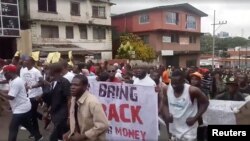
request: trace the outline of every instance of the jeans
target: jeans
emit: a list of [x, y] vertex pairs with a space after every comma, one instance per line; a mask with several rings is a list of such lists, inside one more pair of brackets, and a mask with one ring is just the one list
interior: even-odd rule
[[19, 128], [20, 125], [24, 127], [33, 135], [34, 135], [35, 139], [35, 141], [39, 140], [42, 137], [38, 130], [35, 130], [34, 126], [32, 124], [32, 114], [30, 110], [29, 112], [20, 114], [13, 114], [9, 127], [9, 130], [8, 141], [16, 141]]

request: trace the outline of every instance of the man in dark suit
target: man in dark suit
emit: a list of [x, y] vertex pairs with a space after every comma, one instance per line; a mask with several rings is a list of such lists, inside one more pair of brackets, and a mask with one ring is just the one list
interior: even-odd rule
[[63, 134], [67, 132], [69, 128], [67, 124], [68, 116], [68, 104], [70, 97], [70, 82], [65, 78], [61, 75], [62, 71], [62, 65], [59, 63], [54, 63], [56, 64], [51, 64], [49, 68], [51, 81], [51, 89], [49, 93], [47, 93], [43, 94], [42, 98], [47, 104], [49, 108], [49, 112], [51, 116], [51, 119], [54, 125], [54, 128], [50, 137], [50, 141], [55, 141], [62, 140], [62, 138]]

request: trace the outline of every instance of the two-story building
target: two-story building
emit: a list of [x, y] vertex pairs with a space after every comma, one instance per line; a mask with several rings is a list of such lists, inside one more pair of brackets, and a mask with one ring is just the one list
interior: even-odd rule
[[67, 55], [67, 51], [72, 51], [74, 56], [76, 58], [88, 55], [92, 55], [95, 56], [95, 59], [112, 59], [112, 43], [111, 38], [112, 34], [111, 29], [111, 22], [110, 11], [113, 4], [108, 1], [110, 0], [20, 0], [20, 9], [21, 23], [22, 29], [30, 29], [31, 38], [32, 46], [32, 51], [39, 51], [46, 56], [47, 53], [55, 51], [59, 51], [63, 55]]
[[170, 65], [178, 67], [199, 66], [200, 46], [201, 26], [201, 18], [208, 15], [189, 4], [185, 3], [185, 4], [172, 5], [162, 6], [146, 9], [130, 12], [112, 16], [112, 26], [114, 26], [116, 32], [120, 33], [125, 32], [131, 32], [138, 35], [147, 43], [154, 48], [158, 55], [159, 62], [165, 65]]

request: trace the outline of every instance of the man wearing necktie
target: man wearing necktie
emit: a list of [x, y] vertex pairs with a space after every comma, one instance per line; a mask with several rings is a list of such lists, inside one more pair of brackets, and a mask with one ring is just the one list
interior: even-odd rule
[[50, 92], [43, 95], [42, 97], [48, 106], [50, 110], [49, 112], [51, 116], [51, 120], [54, 125], [54, 128], [52, 132], [50, 137], [50, 141], [55, 141], [62, 140], [62, 138], [63, 134], [67, 132], [69, 128], [68, 127], [67, 123], [68, 117], [68, 103], [70, 99], [70, 82], [65, 78], [61, 75], [62, 71], [62, 65], [59, 63], [54, 63], [49, 66], [51, 79], [51, 88]]
[[63, 137], [64, 141], [87, 141], [92, 140], [99, 141], [106, 140], [106, 135], [105, 137], [106, 132], [108, 129], [108, 120], [105, 114], [101, 104], [96, 97], [87, 90], [88, 86], [88, 80], [86, 76], [82, 75], [76, 75], [73, 79], [71, 85], [71, 96], [72, 96], [70, 108], [70, 131], [67, 132]]

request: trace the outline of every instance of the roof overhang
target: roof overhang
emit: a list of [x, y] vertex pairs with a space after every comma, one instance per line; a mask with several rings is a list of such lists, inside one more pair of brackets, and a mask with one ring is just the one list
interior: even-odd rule
[[155, 10], [162, 9], [160, 10], [165, 9], [163, 10], [167, 9], [165, 10], [170, 9], [183, 9], [191, 12], [192, 13], [197, 15], [201, 17], [207, 17], [208, 15], [200, 10], [191, 5], [187, 3], [184, 3], [182, 4], [168, 5], [155, 7], [151, 8], [145, 9], [134, 11], [129, 12], [116, 15], [112, 16], [112, 18], [118, 18], [123, 17], [129, 15], [141, 13], [150, 11]]
[[109, 25], [94, 23], [94, 22], [93, 20], [89, 20], [89, 21], [84, 23], [80, 21], [79, 22], [75, 21], [64, 21], [60, 20], [48, 19], [44, 20], [46, 19], [29, 19], [29, 22], [33, 22], [32, 23], [36, 21], [41, 22], [49, 22], [64, 23], [72, 24], [77, 25], [75, 24], [81, 25], [85, 25], [96, 26], [100, 26], [108, 28], [111, 28], [112, 26], [113, 25]]
[[69, 54], [68, 53], [69, 51], [73, 51], [71, 52], [75, 55], [82, 55], [82, 56], [98, 54], [98, 52], [94, 52], [94, 51], [87, 50], [78, 46], [70, 44], [34, 44], [33, 47], [33, 51], [37, 51], [44, 52], [41, 54], [44, 54], [52, 52], [59, 52], [63, 55]]

